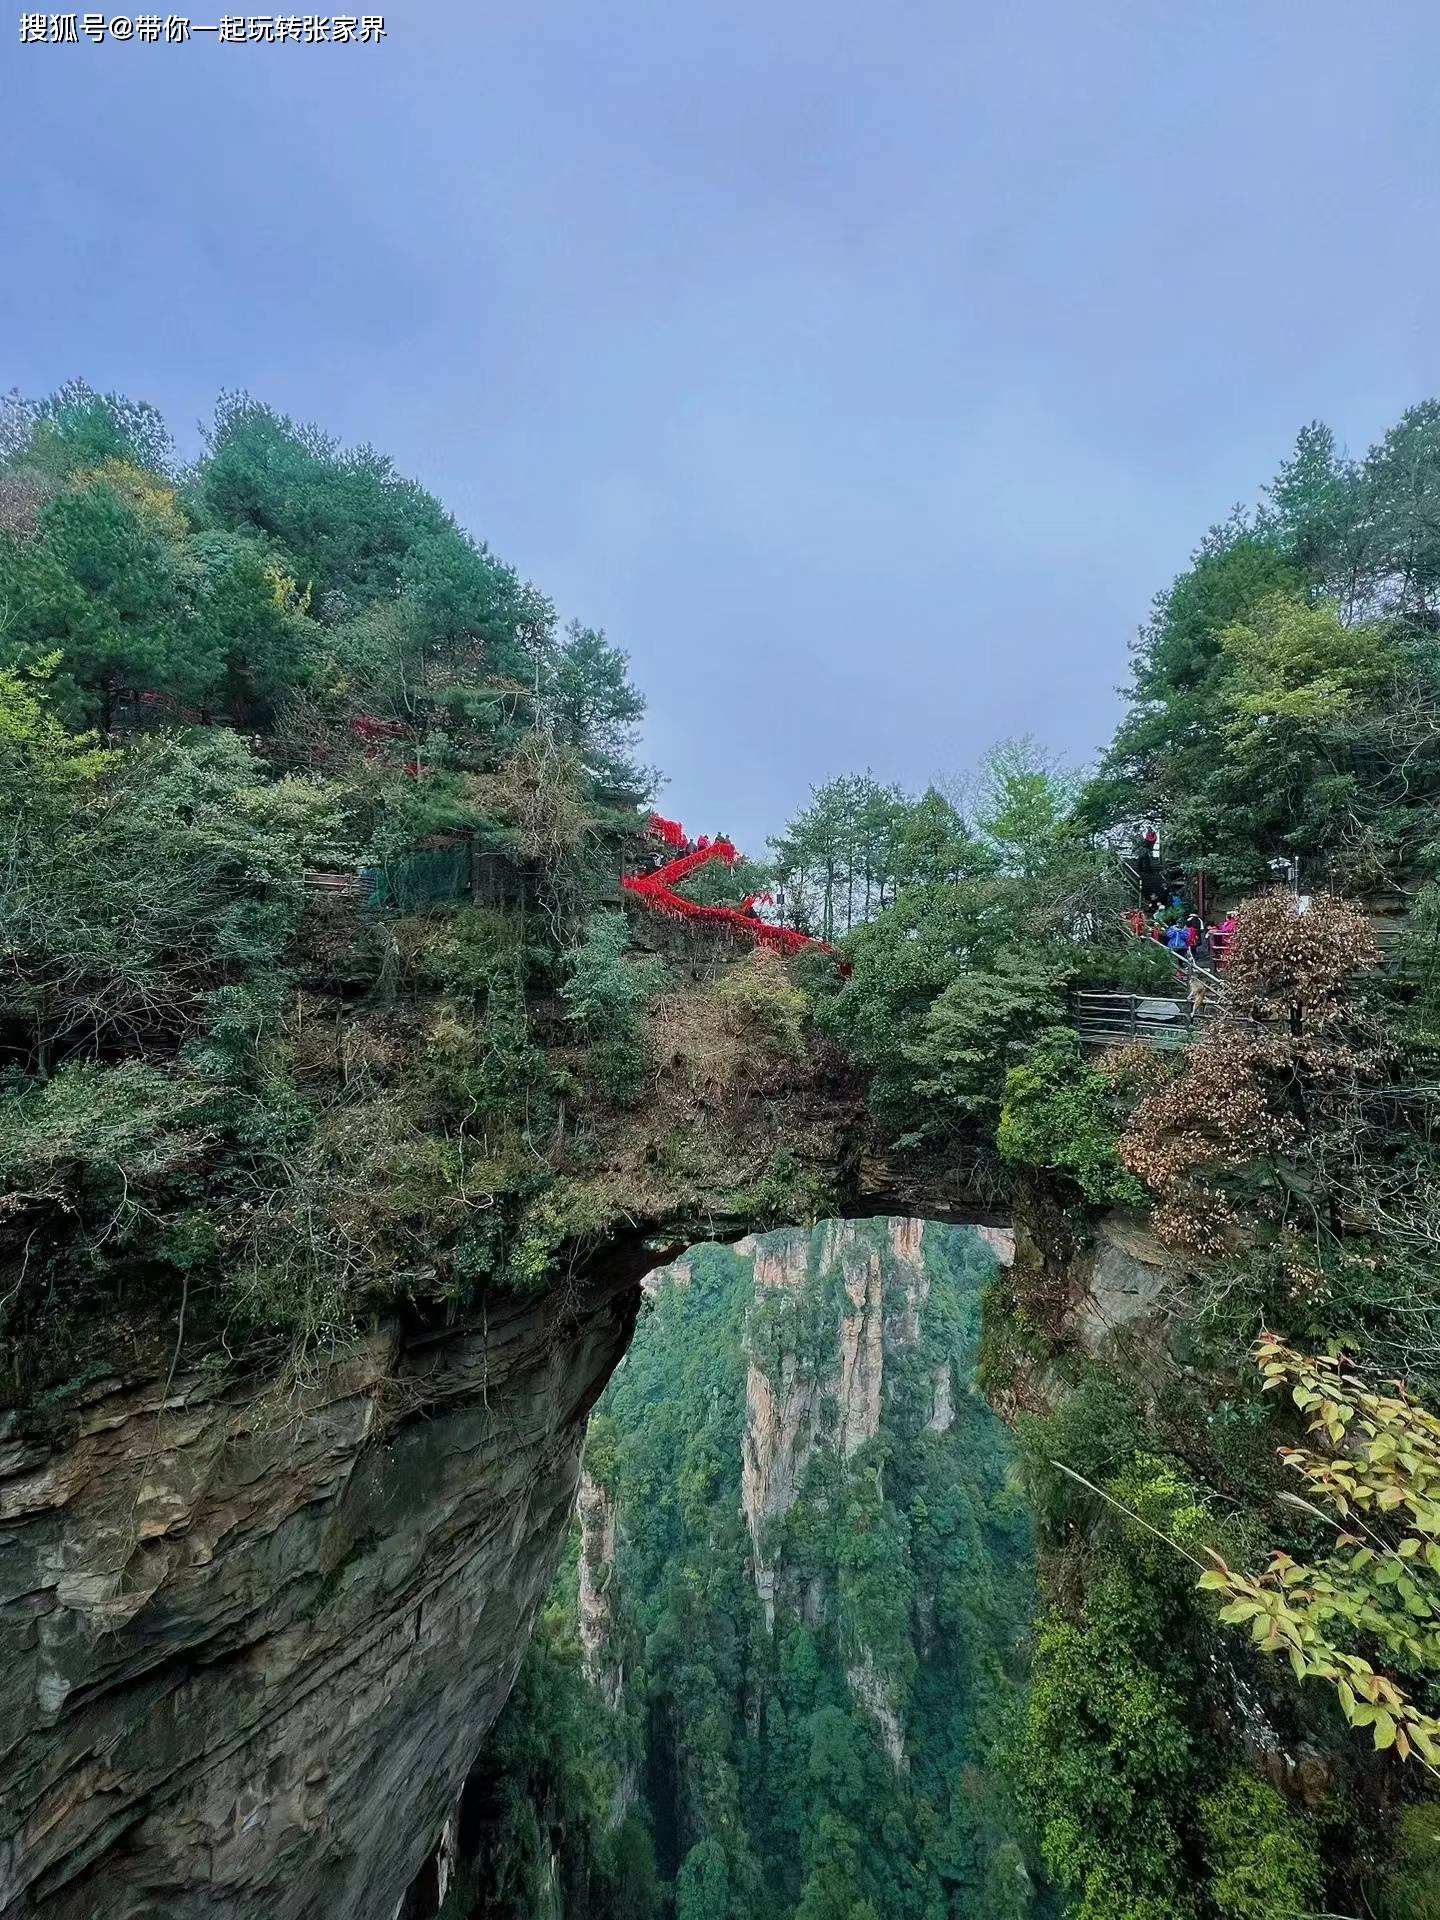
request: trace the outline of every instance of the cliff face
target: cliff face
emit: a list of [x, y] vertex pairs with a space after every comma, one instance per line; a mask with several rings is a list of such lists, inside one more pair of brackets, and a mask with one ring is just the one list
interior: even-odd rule
[[[1174, 1310], [1189, 1281], [1183, 1265], [1158, 1242], [1145, 1218], [1117, 1210], [1079, 1222], [1056, 1205], [1037, 1182], [1023, 1189], [1005, 1272], [988, 1312], [983, 1382], [993, 1406], [1011, 1423], [1020, 1413], [1051, 1413], [1068, 1392], [1054, 1359], [1063, 1351], [1078, 1352], [1103, 1365], [1114, 1366], [1132, 1387], [1153, 1392], [1174, 1368], [1186, 1338], [1185, 1317]], [[1019, 1337], [1021, 1326], [1031, 1329], [1030, 1338]]]
[[615, 1285], [568, 1299], [508, 1297], [482, 1325], [408, 1340], [397, 1330], [376, 1336], [321, 1383], [277, 1403], [181, 1368], [170, 1383], [117, 1376], [91, 1385], [62, 1436], [0, 1433], [0, 1741], [0, 1913], [77, 1920], [143, 1915], [390, 1920], [446, 1823], [485, 1732], [504, 1701], [555, 1567], [575, 1497], [586, 1416], [628, 1342], [637, 1293]]
[[578, 1622], [583, 1664], [587, 1676], [611, 1709], [618, 1705], [623, 1688], [623, 1676], [612, 1649], [613, 1598], [610, 1584], [614, 1574], [617, 1539], [617, 1517], [614, 1499], [605, 1487], [582, 1472], [576, 1511], [581, 1533], [578, 1575]]
[[[62, 1419], [5, 1415], [0, 1446], [0, 1916], [79, 1920], [223, 1913], [276, 1920], [395, 1920], [420, 1869], [433, 1859], [427, 1912], [438, 1893], [460, 1788], [509, 1689], [556, 1566], [574, 1504], [587, 1414], [625, 1350], [640, 1296], [636, 1244], [623, 1277], [552, 1297], [496, 1295], [488, 1323], [421, 1335], [391, 1325], [319, 1380], [281, 1395], [202, 1364], [118, 1366], [71, 1398]], [[751, 1368], [743, 1507], [754, 1541], [791, 1506], [819, 1432], [850, 1458], [877, 1431], [888, 1347], [906, 1344], [924, 1261], [896, 1296], [844, 1222], [831, 1226], [828, 1256], [848, 1266], [826, 1367]], [[588, 1546], [582, 1576], [590, 1671], [614, 1703], [625, 1688], [610, 1636], [617, 1517], [597, 1485], [580, 1507]], [[757, 1287], [783, 1292], [800, 1234], [764, 1241]], [[947, 1367], [935, 1374], [935, 1432], [943, 1432], [957, 1394]], [[665, 1284], [683, 1295], [691, 1269], [677, 1261]], [[874, 1679], [857, 1666], [856, 1697], [876, 1698]], [[755, 1584], [771, 1570], [757, 1545]]]
[[[766, 1298], [787, 1297], [796, 1334], [775, 1341], [756, 1338], [756, 1315], [749, 1325], [741, 1500], [751, 1543], [754, 1578], [770, 1629], [774, 1627], [778, 1565], [777, 1526], [794, 1506], [816, 1445], [830, 1445], [847, 1462], [880, 1431], [888, 1357], [918, 1346], [930, 1284], [924, 1257], [925, 1222], [909, 1218], [888, 1221], [888, 1262], [860, 1222], [825, 1222], [812, 1260], [811, 1235], [798, 1229], [739, 1242], [736, 1251], [753, 1259], [755, 1297], [763, 1314]], [[802, 1296], [815, 1274], [839, 1276], [839, 1312], [812, 1349], [802, 1353], [798, 1330]], [[944, 1434], [954, 1419], [953, 1363], [947, 1358], [933, 1364], [929, 1431]], [[1013, 1259], [1013, 1236], [1005, 1229], [983, 1229], [980, 1236], [1003, 1265]], [[875, 1699], [875, 1675], [857, 1668], [856, 1698]]]

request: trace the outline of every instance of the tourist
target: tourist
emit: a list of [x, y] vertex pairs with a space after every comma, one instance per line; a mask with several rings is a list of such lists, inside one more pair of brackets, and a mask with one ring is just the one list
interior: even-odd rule
[[1146, 829], [1142, 838], [1137, 861], [1139, 883], [1143, 889], [1153, 886], [1159, 878], [1158, 849], [1158, 835], [1153, 827]]

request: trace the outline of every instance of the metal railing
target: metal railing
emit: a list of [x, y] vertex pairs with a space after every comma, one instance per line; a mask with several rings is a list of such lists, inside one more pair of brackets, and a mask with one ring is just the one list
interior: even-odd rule
[[1219, 1016], [1219, 1006], [1198, 995], [1076, 990], [1072, 993], [1070, 1007], [1072, 1022], [1083, 1044], [1101, 1046], [1143, 1045], [1159, 1051], [1185, 1046], [1200, 1029]]

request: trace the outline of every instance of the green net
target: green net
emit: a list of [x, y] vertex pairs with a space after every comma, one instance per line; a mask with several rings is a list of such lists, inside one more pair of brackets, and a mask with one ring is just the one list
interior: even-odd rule
[[392, 908], [407, 913], [429, 904], [463, 897], [469, 890], [469, 851], [465, 845], [416, 850], [391, 860], [383, 866], [362, 868], [361, 875], [367, 906]]

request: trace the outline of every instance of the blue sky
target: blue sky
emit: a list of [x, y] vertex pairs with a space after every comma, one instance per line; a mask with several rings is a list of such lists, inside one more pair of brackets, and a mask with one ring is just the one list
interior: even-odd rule
[[646, 750], [670, 774], [664, 809], [757, 846], [827, 774], [865, 766], [912, 786], [968, 766], [996, 736], [1030, 731], [1081, 763], [1109, 736], [1130, 633], [1209, 522], [1265, 481], [1304, 421], [1321, 415], [1357, 449], [1440, 384], [1434, 136], [1440, 27], [1432, 5], [1133, 0], [1017, 7], [738, 0], [580, 7], [572, 0], [401, 0], [381, 47], [19, 47], [17, 9], [0, 28], [0, 155], [8, 188], [0, 254], [0, 384], [37, 394], [76, 374], [159, 404], [188, 450], [221, 387], [242, 387], [343, 437], [380, 445], [560, 604], [627, 647], [650, 704]]

